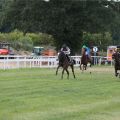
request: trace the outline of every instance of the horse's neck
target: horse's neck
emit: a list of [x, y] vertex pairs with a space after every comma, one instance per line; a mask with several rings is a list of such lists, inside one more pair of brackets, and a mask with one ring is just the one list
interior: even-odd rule
[[86, 54], [84, 52], [82, 55], [83, 58], [86, 58]]
[[84, 53], [86, 52], [84, 48], [82, 48], [82, 55], [86, 54]]
[[64, 52], [61, 52], [59, 55], [59, 62], [63, 62], [61, 63], [66, 62], [68, 61], [68, 60]]

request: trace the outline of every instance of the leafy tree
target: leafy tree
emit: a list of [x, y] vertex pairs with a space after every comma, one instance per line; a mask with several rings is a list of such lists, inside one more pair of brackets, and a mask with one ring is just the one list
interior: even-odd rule
[[83, 44], [87, 45], [88, 47], [93, 46], [97, 46], [102, 50], [106, 50], [106, 47], [110, 45], [112, 45], [112, 37], [110, 33], [109, 32], [101, 33], [92, 33], [94, 34], [84, 32], [83, 39]]
[[82, 42], [83, 31], [86, 31], [91, 33], [95, 33], [109, 31], [111, 26], [110, 26], [113, 21], [113, 20], [117, 14], [115, 14], [116, 11], [111, 7], [106, 7], [106, 5], [114, 3], [113, 1], [101, 0], [103, 1], [97, 0], [93, 1], [87, 0], [82, 1], [76, 0], [51, 0], [48, 2], [46, 2], [42, 0], [14, 0], [12, 4], [10, 5], [8, 10], [6, 11], [2, 20], [2, 28], [5, 28], [10, 31], [16, 28], [20, 29], [20, 30], [24, 31], [24, 35], [28, 32], [40, 32], [47, 33], [53, 35], [55, 39], [55, 43], [57, 47], [57, 49], [61, 49], [60, 48], [63, 43], [69, 44], [68, 45], [72, 50], [72, 54], [74, 54], [80, 47], [83, 41]]

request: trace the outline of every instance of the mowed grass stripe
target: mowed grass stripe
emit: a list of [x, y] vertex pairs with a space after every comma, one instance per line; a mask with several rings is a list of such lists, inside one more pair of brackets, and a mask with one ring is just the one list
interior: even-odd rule
[[[75, 69], [77, 79], [74, 79], [70, 70], [70, 78], [71, 79], [67, 80], [66, 72], [63, 80], [60, 79], [61, 75], [61, 70], [59, 70], [59, 75], [55, 77], [55, 69], [38, 69], [40, 68], [29, 69], [11, 70], [1, 71], [0, 86], [0, 120], [57, 120], [112, 120], [116, 120], [120, 119], [120, 96], [119, 92], [120, 84], [120, 80], [114, 77], [114, 68], [108, 66], [106, 67], [94, 67], [82, 73], [79, 69]], [[92, 71], [92, 74], [89, 72]], [[108, 70], [111, 68], [109, 72]]]

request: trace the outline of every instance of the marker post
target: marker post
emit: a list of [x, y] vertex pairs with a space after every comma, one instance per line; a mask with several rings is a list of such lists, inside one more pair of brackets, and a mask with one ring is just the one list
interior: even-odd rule
[[94, 46], [96, 47], [93, 47], [94, 55], [94, 65], [97, 64], [97, 58], [96, 55], [98, 54], [96, 54], [98, 50], [98, 47]]

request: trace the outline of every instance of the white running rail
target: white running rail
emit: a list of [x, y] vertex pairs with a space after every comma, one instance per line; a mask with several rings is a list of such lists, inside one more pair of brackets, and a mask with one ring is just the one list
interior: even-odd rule
[[[57, 67], [58, 63], [58, 57], [56, 56], [35, 56], [37, 57], [33, 56], [35, 57], [31, 56], [17, 56], [13, 55], [15, 56], [0, 56], [0, 69], [5, 69], [3, 70], [7, 69], [20, 68], [31, 68], [35, 67], [44, 68], [52, 68]], [[105, 65], [108, 64], [107, 57], [97, 56], [93, 56], [91, 57], [95, 59], [93, 64], [101, 65], [103, 62]], [[80, 64], [80, 62], [81, 56], [71, 56], [71, 58], [75, 59], [76, 63], [75, 66], [79, 66]], [[114, 62], [110, 61], [109, 62], [111, 65], [112, 67], [112, 63]]]

